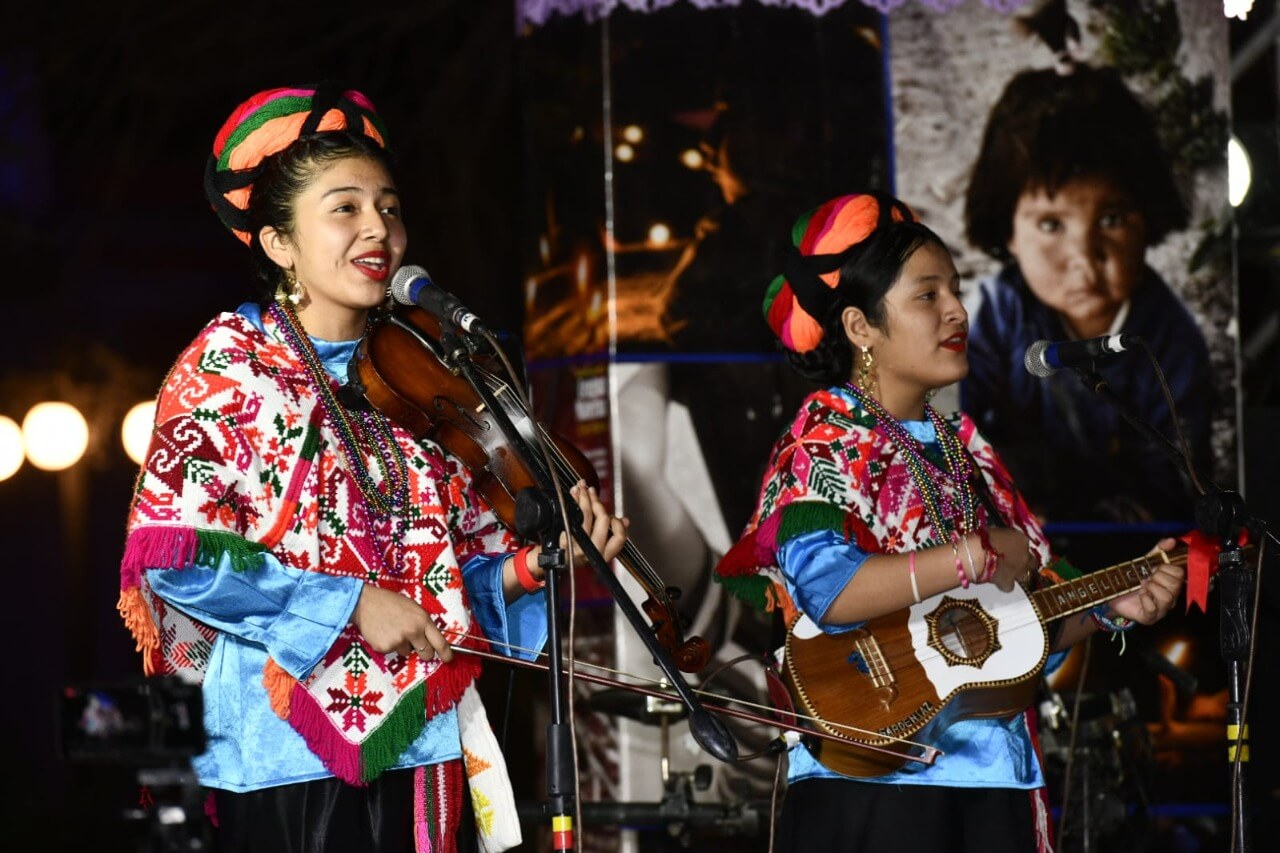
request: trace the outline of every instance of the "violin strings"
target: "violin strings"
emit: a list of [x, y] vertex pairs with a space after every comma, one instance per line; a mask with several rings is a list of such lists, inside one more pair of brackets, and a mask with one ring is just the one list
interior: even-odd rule
[[[582, 476], [576, 471], [555, 442], [551, 441], [544, 428], [529, 415], [529, 407], [521, 394], [515, 392], [522, 409], [521, 414], [536, 426], [542, 446], [550, 457], [554, 468], [561, 481], [575, 481]], [[649, 591], [665, 591], [666, 584], [629, 538], [624, 544], [620, 557], [639, 575], [643, 575], [643, 581], [647, 583]], [[507, 382], [484, 371], [480, 371], [495, 396], [513, 387], [511, 382]]]
[[[576, 668], [570, 664], [567, 671], [566, 692], [569, 698], [567, 720], [574, 779], [574, 820], [577, 826], [583, 826], [581, 810], [579, 752], [576, 724], [575, 679]], [[568, 585], [568, 624], [566, 642], [570, 660], [574, 660], [576, 643], [576, 572], [572, 541], [568, 541], [565, 553], [566, 570]], [[527, 420], [536, 425], [524, 390], [517, 381], [517, 375], [505, 352], [492, 334], [486, 331], [484, 336], [501, 361], [511, 381], [508, 386]], [[534, 441], [546, 467], [545, 473], [549, 476], [556, 494], [564, 495], [563, 485], [548, 450], [555, 444], [546, 439], [540, 427], [534, 431]], [[566, 500], [557, 501], [562, 528], [566, 540], [570, 540], [570, 523], [566, 506]], [[579, 853], [582, 849], [582, 833], [575, 833], [573, 844]], [[477, 366], [476, 368], [488, 382], [488, 374]], [[559, 603], [552, 601], [549, 606], [555, 608]], [[496, 389], [493, 395], [497, 398]]]
[[[634, 569], [645, 575], [651, 589], [664, 589], [665, 587], [661, 579], [629, 538], [624, 544], [620, 557], [625, 556]], [[576, 477], [580, 476], [572, 467], [561, 451], [553, 442], [549, 444], [552, 457], [560, 470], [562, 477]]]

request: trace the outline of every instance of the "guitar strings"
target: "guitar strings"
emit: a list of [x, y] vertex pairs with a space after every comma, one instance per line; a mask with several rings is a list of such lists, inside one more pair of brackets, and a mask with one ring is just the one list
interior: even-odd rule
[[[889, 673], [898, 671], [904, 663], [908, 664], [917, 663], [923, 666], [942, 661], [951, 664], [950, 658], [930, 645], [928, 651], [923, 651], [918, 655], [912, 650], [914, 646], [904, 649], [900, 645], [896, 653], [892, 651], [887, 655], [883, 652], [883, 647], [879, 646], [881, 659], [885, 661]], [[1029, 614], [1034, 618], [1019, 618], [999, 625], [996, 632], [1003, 634], [1014, 632], [1033, 625], [1042, 625], [1046, 622], [1037, 617], [1038, 611], [1032, 606]], [[1149, 568], [1154, 557], [1144, 556], [1100, 571], [1102, 572], [1134, 565], [1142, 561]], [[1183, 565], [1188, 560], [1186, 552], [1167, 556], [1167, 562], [1176, 565]], [[1090, 605], [1085, 605], [1053, 617], [1046, 621], [1054, 621], [1086, 610]], [[1048, 587], [1026, 595], [1029, 599], [1040, 593], [1052, 590], [1054, 587]], [[1136, 585], [1116, 596], [1128, 594], [1141, 585]], [[949, 595], [942, 592], [938, 597]]]

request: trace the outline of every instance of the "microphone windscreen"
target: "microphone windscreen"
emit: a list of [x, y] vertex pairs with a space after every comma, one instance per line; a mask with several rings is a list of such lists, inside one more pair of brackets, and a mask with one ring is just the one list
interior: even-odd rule
[[1057, 370], [1048, 364], [1044, 357], [1044, 353], [1051, 344], [1046, 340], [1038, 340], [1030, 345], [1025, 352], [1024, 359], [1024, 366], [1031, 375], [1041, 378], [1045, 378], [1054, 374]]
[[415, 279], [420, 278], [430, 281], [430, 276], [423, 267], [416, 265], [407, 265], [401, 267], [394, 276], [390, 286], [390, 292], [394, 300], [403, 305], [411, 305], [415, 304], [410, 292], [410, 286]]

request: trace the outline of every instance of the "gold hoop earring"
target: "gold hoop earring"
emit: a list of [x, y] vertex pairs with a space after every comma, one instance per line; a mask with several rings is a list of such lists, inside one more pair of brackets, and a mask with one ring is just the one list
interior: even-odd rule
[[857, 385], [866, 393], [878, 397], [878, 381], [874, 357], [870, 346], [861, 344], [857, 358]]
[[283, 281], [278, 283], [275, 295], [276, 302], [288, 301], [296, 307], [302, 303], [306, 296], [305, 287], [298, 279], [293, 269], [287, 267], [283, 272]]

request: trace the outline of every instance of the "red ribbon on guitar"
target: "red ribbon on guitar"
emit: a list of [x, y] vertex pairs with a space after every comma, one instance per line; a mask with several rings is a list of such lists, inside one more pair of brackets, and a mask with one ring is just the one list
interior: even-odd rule
[[[1197, 528], [1177, 538], [1188, 546], [1186, 586], [1186, 608], [1189, 613], [1193, 604], [1199, 607], [1202, 612], [1206, 612], [1209, 579], [1217, 572], [1219, 555], [1222, 549], [1220, 538], [1207, 536]], [[1242, 547], [1248, 543], [1248, 530], [1241, 530], [1238, 543]]]

